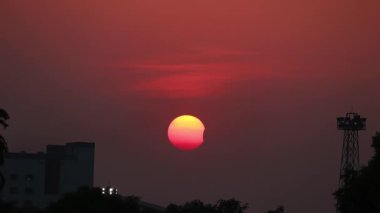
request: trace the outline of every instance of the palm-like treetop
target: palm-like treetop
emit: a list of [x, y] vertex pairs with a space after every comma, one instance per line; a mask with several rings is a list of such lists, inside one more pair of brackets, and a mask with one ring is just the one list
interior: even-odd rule
[[5, 110], [0, 108], [0, 123], [4, 128], [8, 127], [8, 123], [7, 125], [6, 121], [7, 120], [11, 117], [9, 115]]
[[[1, 167], [4, 163], [4, 153], [6, 153], [8, 151], [6, 142], [4, 138], [0, 134], [0, 165]], [[10, 117], [8, 113], [3, 109], [0, 108], [0, 123], [5, 129], [8, 125], [6, 122]], [[5, 183], [5, 180], [0, 170], [0, 190], [2, 189]]]

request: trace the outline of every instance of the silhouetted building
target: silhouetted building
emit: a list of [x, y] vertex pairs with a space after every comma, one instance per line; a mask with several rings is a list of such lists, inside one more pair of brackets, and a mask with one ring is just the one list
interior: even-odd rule
[[4, 189], [1, 192], [0, 196], [3, 201], [10, 202], [18, 206], [30, 206], [45, 207], [51, 202], [56, 200], [66, 193], [76, 191], [81, 186], [86, 186], [93, 187], [94, 163], [94, 159], [95, 143], [76, 142], [63, 145], [48, 145], [46, 149], [46, 153], [27, 153], [23, 152], [19, 153], [7, 153], [3, 170], [6, 181]]

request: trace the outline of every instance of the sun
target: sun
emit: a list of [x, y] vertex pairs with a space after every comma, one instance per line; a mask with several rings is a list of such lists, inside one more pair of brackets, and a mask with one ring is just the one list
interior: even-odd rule
[[168, 136], [169, 140], [174, 147], [180, 150], [184, 150], [188, 151], [193, 150], [197, 148], [203, 144], [203, 138], [205, 127], [201, 120], [191, 115], [181, 115], [183, 116], [176, 117], [170, 124], [168, 128]]

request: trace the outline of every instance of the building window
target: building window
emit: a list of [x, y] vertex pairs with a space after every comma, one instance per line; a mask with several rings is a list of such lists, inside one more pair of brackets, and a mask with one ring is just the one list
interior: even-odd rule
[[30, 174], [26, 174], [25, 177], [25, 181], [30, 182], [34, 180], [34, 175]]
[[10, 179], [14, 181], [14, 180], [18, 180], [19, 176], [18, 174], [13, 173], [10, 175]]
[[10, 187], [10, 191], [9, 189], [10, 194], [18, 194], [19, 193], [19, 189], [16, 187]]
[[28, 187], [27, 186], [24, 190], [24, 193], [27, 194], [33, 194], [34, 192], [32, 188]]

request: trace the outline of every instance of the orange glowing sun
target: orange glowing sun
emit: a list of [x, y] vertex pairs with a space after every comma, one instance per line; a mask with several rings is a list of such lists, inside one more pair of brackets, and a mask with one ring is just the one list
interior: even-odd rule
[[189, 115], [183, 115], [174, 119], [170, 124], [168, 128], [168, 137], [172, 145], [176, 148], [180, 150], [185, 150], [189, 151], [198, 148], [203, 142], [203, 136], [205, 128], [201, 120], [193, 116]]

